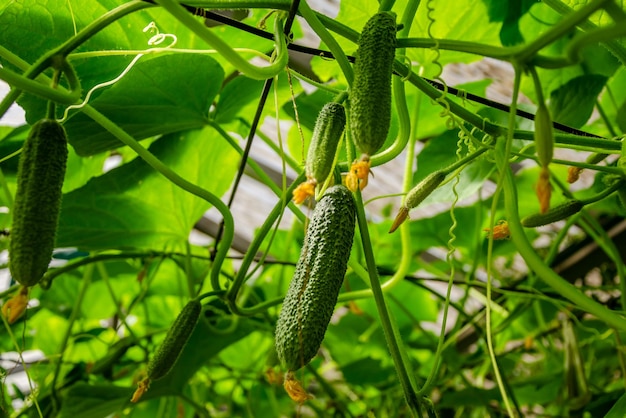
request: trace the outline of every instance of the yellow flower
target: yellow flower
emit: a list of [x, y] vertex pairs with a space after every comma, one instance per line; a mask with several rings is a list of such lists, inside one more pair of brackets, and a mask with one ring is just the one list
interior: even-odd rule
[[23, 314], [27, 307], [28, 301], [28, 287], [21, 287], [20, 291], [2, 306], [2, 314], [6, 317], [9, 324], [13, 323]]
[[370, 163], [369, 158], [363, 158], [362, 160], [354, 162], [351, 167], [349, 172], [346, 177], [346, 187], [352, 191], [355, 192], [358, 186], [362, 190], [367, 186], [368, 182], [368, 177], [371, 171], [370, 168], [371, 164]]
[[309, 180], [297, 186], [297, 187], [293, 192], [293, 200], [295, 204], [300, 204], [304, 202], [308, 197], [314, 196], [315, 192], [315, 181]]

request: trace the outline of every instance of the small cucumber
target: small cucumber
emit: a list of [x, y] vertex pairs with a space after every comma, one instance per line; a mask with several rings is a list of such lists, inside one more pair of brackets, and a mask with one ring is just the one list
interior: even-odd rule
[[155, 353], [148, 365], [148, 369], [147, 376], [152, 380], [157, 380], [163, 377], [169, 372], [181, 353], [198, 321], [201, 311], [201, 303], [195, 299], [187, 303], [181, 311], [167, 333], [166, 337]]
[[9, 267], [12, 277], [23, 286], [33, 286], [38, 283], [48, 268], [54, 248], [62, 197], [62, 189], [68, 154], [66, 132], [56, 120], [44, 119], [34, 124], [24, 144], [19, 162], [17, 176], [17, 188], [13, 208], [13, 216], [9, 248]]
[[201, 302], [195, 298], [186, 304], [183, 308], [170, 328], [164, 340], [151, 359], [148, 365], [146, 378], [139, 382], [138, 387], [132, 397], [131, 402], [136, 403], [149, 388], [151, 382], [162, 378], [168, 374], [178, 359], [189, 339], [199, 319], [202, 309]]
[[334, 310], [347, 267], [354, 235], [356, 211], [355, 201], [349, 190], [345, 186], [339, 185], [328, 189], [316, 206], [306, 233], [302, 250], [276, 325], [276, 349], [282, 364], [290, 371], [295, 371], [308, 364], [318, 351]]
[[325, 182], [331, 171], [338, 146], [346, 124], [346, 116], [344, 107], [342, 104], [334, 102], [328, 102], [321, 110], [317, 118], [308, 151], [305, 166], [305, 173], [308, 180], [300, 185], [293, 191], [294, 201], [296, 204], [300, 204], [308, 197], [315, 195], [315, 187]]
[[317, 184], [323, 183], [329, 176], [337, 149], [346, 124], [346, 117], [345, 110], [343, 105], [335, 102], [328, 102], [321, 110], [317, 118], [307, 156], [305, 170], [308, 179], [312, 180]]
[[573, 199], [566, 202], [549, 209], [549, 210], [544, 213], [538, 213], [527, 216], [521, 220], [522, 226], [531, 228], [545, 225], [565, 219], [570, 216], [579, 212], [584, 207], [584, 203], [581, 200]]
[[534, 139], [538, 160], [541, 167], [547, 167], [552, 160], [553, 156], [554, 142], [553, 126], [551, 117], [547, 106], [542, 102], [539, 106], [535, 115], [535, 122]]
[[397, 215], [390, 229], [389, 233], [393, 233], [407, 218], [410, 210], [416, 207], [434, 191], [445, 179], [447, 175], [445, 171], [437, 170], [426, 177], [419, 183], [409, 191], [402, 206], [399, 210]]

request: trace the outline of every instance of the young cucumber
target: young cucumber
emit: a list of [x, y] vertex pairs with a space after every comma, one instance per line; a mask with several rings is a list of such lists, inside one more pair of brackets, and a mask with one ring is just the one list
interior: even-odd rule
[[328, 102], [321, 110], [317, 118], [308, 151], [305, 166], [305, 170], [307, 181], [299, 185], [294, 191], [294, 200], [296, 204], [302, 203], [307, 197], [315, 195], [315, 187], [325, 182], [331, 171], [338, 146], [346, 124], [346, 116], [344, 107], [342, 104], [334, 102]]
[[318, 351], [331, 318], [345, 274], [354, 236], [356, 209], [352, 194], [346, 187], [339, 185], [328, 189], [315, 208], [306, 233], [302, 250], [276, 325], [276, 350], [283, 365], [290, 371], [295, 371], [308, 364]]
[[62, 126], [55, 120], [43, 119], [34, 124], [24, 144], [19, 162], [17, 176], [17, 188], [12, 212], [13, 216], [9, 248], [9, 267], [12, 277], [23, 286], [33, 286], [38, 283], [48, 268], [54, 247], [62, 196], [62, 189], [68, 155], [66, 134]]
[[538, 227], [559, 221], [567, 218], [570, 216], [580, 212], [584, 205], [582, 201], [576, 199], [572, 199], [552, 208], [543, 213], [538, 213], [527, 216], [520, 221], [524, 227]]
[[328, 102], [321, 110], [316, 121], [306, 160], [305, 171], [308, 179], [312, 180], [317, 184], [323, 183], [329, 176], [337, 149], [346, 124], [346, 117], [345, 110], [342, 104], [334, 102]]
[[139, 382], [138, 387], [130, 401], [137, 402], [148, 389], [151, 382], [159, 379], [167, 375], [175, 364], [188, 341], [199, 319], [202, 309], [200, 301], [194, 298], [185, 305], [170, 328], [164, 340], [151, 359], [148, 365], [146, 378]]
[[152, 380], [157, 380], [163, 377], [169, 372], [181, 353], [198, 321], [201, 311], [201, 303], [195, 299], [187, 303], [174, 322], [168, 332], [165, 339], [155, 353], [148, 365], [148, 377]]

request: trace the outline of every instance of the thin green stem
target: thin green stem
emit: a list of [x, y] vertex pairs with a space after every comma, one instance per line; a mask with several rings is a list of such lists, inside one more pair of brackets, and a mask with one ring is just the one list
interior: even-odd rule
[[[626, 65], [626, 50], [619, 40], [613, 39], [604, 42], [603, 45], [624, 65]], [[575, 11], [562, 1], [560, 0], [543, 0], [543, 3], [562, 15], [569, 15]], [[587, 20], [584, 20], [577, 25], [583, 30], [588, 31], [596, 29], [596, 25]], [[538, 64], [534, 64], [539, 66]]]
[[95, 121], [112, 134], [123, 143], [132, 149], [149, 165], [177, 186], [186, 191], [206, 201], [215, 207], [219, 211], [223, 218], [224, 226], [222, 241], [218, 247], [216, 256], [211, 271], [211, 283], [214, 290], [220, 290], [221, 286], [219, 281], [221, 266], [228, 252], [234, 237], [234, 219], [229, 209], [218, 197], [206, 190], [184, 179], [164, 164], [126, 132], [91, 106], [87, 105], [82, 108], [83, 113]]
[[[268, 308], [281, 302], [282, 298], [277, 299], [264, 302], [253, 307], [241, 307], [237, 304], [237, 300], [239, 292], [246, 280], [248, 270], [265, 238], [270, 231], [273, 225], [284, 210], [287, 204], [282, 199], [277, 202], [272, 211], [268, 214], [264, 223], [258, 230], [245, 255], [242, 261], [237, 274], [226, 294], [226, 300], [231, 310], [235, 315], [244, 316], [250, 316], [262, 312]], [[305, 175], [302, 173], [287, 190], [286, 196], [290, 196], [295, 188], [305, 179]]]
[[[503, 150], [502, 155], [496, 155], [496, 164], [500, 172], [498, 184], [493, 196], [490, 219], [490, 225], [495, 225], [495, 216], [503, 186], [503, 181], [504, 171], [508, 169], [508, 160], [513, 141], [513, 132], [515, 125], [516, 110], [521, 80], [521, 72], [519, 67], [516, 67], [511, 104], [509, 115], [506, 141], [503, 148], [501, 142], [499, 145], [499, 150]], [[498, 365], [493, 342], [492, 321], [491, 313], [493, 266], [493, 235], [489, 236], [487, 255], [487, 281], [486, 296], [487, 300], [486, 311], [486, 334], [488, 351], [493, 367], [498, 387], [504, 402], [507, 412], [510, 417], [515, 417]]]
[[277, 75], [284, 70], [288, 62], [288, 52], [286, 44], [285, 36], [283, 32], [284, 14], [280, 13], [276, 16], [274, 24], [274, 32], [276, 47], [276, 58], [270, 65], [262, 67], [256, 66], [252, 64], [235, 52], [230, 45], [205, 26], [203, 22], [197, 19], [188, 12], [176, 0], [154, 0], [165, 9], [176, 19], [188, 28], [213, 48], [218, 51], [220, 55], [245, 75], [256, 80], [264, 80], [269, 79]]
[[299, 5], [299, 11], [302, 16], [329, 49], [340, 67], [344, 75], [349, 86], [351, 86], [354, 76], [353, 70], [342, 48], [318, 18], [317, 16], [309, 6], [307, 1], [302, 0]]
[[121, 305], [116, 296], [113, 287], [110, 282], [108, 273], [103, 263], [101, 261], [95, 265], [109, 293], [112, 302], [115, 308], [116, 314], [128, 332], [128, 333], [133, 339], [137, 340], [137, 337], [134, 333], [132, 329], [127, 322], [127, 314], [124, 313], [121, 308]]
[[512, 241], [530, 268], [549, 286], [556, 292], [569, 300], [580, 309], [593, 315], [605, 322], [610, 326], [626, 332], [626, 319], [620, 315], [591, 299], [574, 286], [561, 277], [548, 266], [543, 261], [535, 251], [527, 237], [519, 218], [517, 195], [514, 178], [510, 169], [504, 169], [504, 194], [505, 208]]
[[402, 352], [400, 336], [399, 336], [386, 304], [379, 277], [369, 234], [368, 226], [360, 190], [357, 189], [356, 196], [357, 216], [357, 220], [361, 234], [361, 239], [371, 284], [372, 290], [380, 318], [383, 331], [404, 393], [407, 404], [413, 416], [421, 416], [419, 399], [415, 391], [409, 364], [405, 361], [405, 357]]
[[569, 33], [579, 24], [587, 19], [592, 14], [600, 8], [609, 0], [592, 0], [587, 4], [575, 11], [567, 15], [548, 31], [542, 34], [535, 40], [525, 45], [519, 52], [515, 54], [515, 61], [521, 64], [528, 63], [543, 48]]
[[37, 81], [30, 79], [4, 68], [0, 68], [0, 80], [2, 80], [8, 84], [14, 89], [27, 92], [48, 100], [63, 104], [74, 104], [80, 97], [80, 90], [74, 91], [67, 93], [59, 89], [52, 88]]
[[60, 376], [63, 360], [72, 332], [73, 325], [79, 316], [82, 304], [88, 288], [90, 285], [93, 277], [94, 265], [88, 265], [84, 272], [79, 292], [76, 298], [75, 304], [69, 317], [66, 331], [63, 336], [59, 349], [60, 354], [57, 362], [50, 387], [52, 392], [51, 397], [54, 411], [58, 411], [59, 403], [59, 399], [57, 391], [56, 384]]
[[[151, 4], [140, 0], [132, 0], [121, 5], [101, 16], [88, 25], [73, 37], [56, 48], [49, 51], [41, 57], [31, 66], [24, 72], [23, 77], [30, 79], [34, 79], [46, 69], [54, 64], [53, 60], [55, 56], [66, 57], [73, 50], [106, 27], [121, 18], [133, 12], [150, 7], [155, 7]], [[10, 106], [15, 102], [22, 92], [20, 88], [12, 88], [0, 104], [0, 117], [4, 115]], [[4, 57], [8, 51], [5, 49], [0, 51]], [[16, 56], [11, 53], [10, 55], [15, 62]]]

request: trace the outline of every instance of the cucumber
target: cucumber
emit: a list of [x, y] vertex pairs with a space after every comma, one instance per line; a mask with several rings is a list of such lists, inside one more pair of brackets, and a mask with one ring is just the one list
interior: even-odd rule
[[325, 182], [331, 171], [338, 146], [346, 124], [346, 116], [344, 107], [341, 103], [330, 102], [323, 106], [323, 107], [318, 115], [309, 147], [305, 164], [305, 173], [308, 180], [300, 185], [293, 191], [294, 201], [296, 204], [300, 204], [308, 197], [315, 195], [315, 187]]
[[9, 267], [12, 277], [23, 286], [33, 286], [38, 283], [48, 268], [54, 248], [62, 197], [62, 189], [68, 155], [66, 134], [64, 128], [55, 120], [43, 119], [33, 125], [23, 147], [19, 162], [17, 176], [17, 188], [13, 208], [13, 215], [9, 247]]
[[582, 201], [575, 199], [571, 199], [571, 200], [556, 206], [543, 213], [538, 213], [527, 216], [520, 221], [524, 227], [538, 227], [562, 220], [580, 211], [584, 207], [584, 203]]
[[151, 382], [162, 378], [168, 374], [178, 359], [198, 321], [202, 310], [201, 304], [199, 300], [195, 299], [188, 302], [183, 308], [170, 328], [164, 340], [151, 359], [148, 365], [146, 378], [139, 382], [138, 387], [133, 395], [131, 402], [138, 402], [142, 396], [148, 389]]
[[148, 370], [147, 375], [150, 380], [157, 380], [163, 377], [169, 372], [181, 353], [198, 321], [201, 311], [201, 303], [195, 299], [187, 303], [181, 311], [172, 325], [167, 334], [165, 339], [155, 353], [148, 365]]
[[391, 80], [396, 43], [396, 15], [392, 12], [379, 12], [370, 18], [365, 25], [361, 33], [355, 58], [354, 71], [354, 79], [349, 93], [350, 111], [350, 128], [356, 145], [366, 156], [371, 156], [381, 148], [385, 141], [389, 130], [391, 119], [391, 103], [392, 99]]
[[306, 233], [302, 250], [276, 325], [276, 337], [275, 344], [279, 360], [290, 371], [295, 371], [308, 364], [318, 351], [334, 310], [347, 267], [353, 240], [355, 227], [356, 209], [354, 198], [346, 186], [338, 185], [328, 189], [315, 208]]
[[317, 118], [307, 156], [305, 168], [306, 176], [316, 184], [324, 183], [329, 175], [332, 168], [338, 145], [344, 130], [346, 122], [346, 117], [345, 110], [343, 105], [335, 102], [328, 102], [321, 110]]

